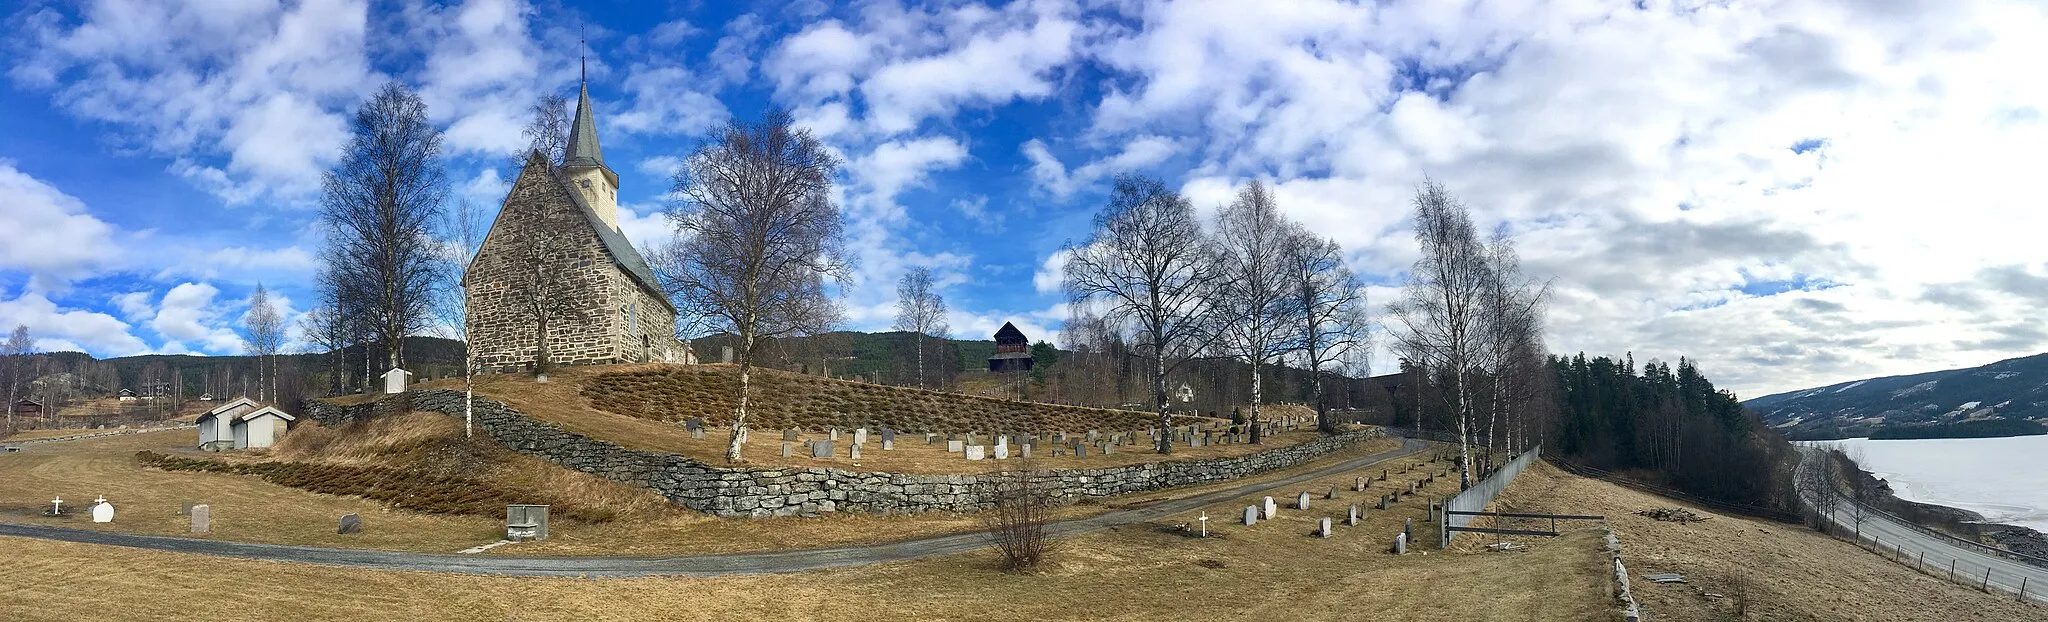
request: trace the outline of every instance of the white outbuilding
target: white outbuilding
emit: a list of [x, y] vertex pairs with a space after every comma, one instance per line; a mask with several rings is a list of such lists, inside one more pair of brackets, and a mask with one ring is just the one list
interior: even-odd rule
[[229, 401], [210, 410], [198, 418], [196, 422], [199, 430], [199, 449], [206, 451], [219, 451], [237, 448], [233, 431], [233, 422], [242, 415], [262, 409], [263, 405], [247, 397], [241, 397]]
[[269, 447], [288, 430], [295, 417], [274, 407], [267, 406], [260, 409], [240, 415], [230, 423], [234, 449], [241, 449]]
[[296, 417], [271, 406], [270, 407], [245, 397], [232, 400], [203, 414], [197, 421], [200, 439], [199, 449], [207, 451], [269, 447], [290, 428]]

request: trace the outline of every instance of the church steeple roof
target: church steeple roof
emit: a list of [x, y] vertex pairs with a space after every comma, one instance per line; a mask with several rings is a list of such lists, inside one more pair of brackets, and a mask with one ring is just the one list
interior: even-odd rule
[[567, 167], [589, 166], [609, 169], [603, 161], [597, 135], [591, 101], [588, 93], [587, 77], [583, 82], [565, 151], [562, 166]]

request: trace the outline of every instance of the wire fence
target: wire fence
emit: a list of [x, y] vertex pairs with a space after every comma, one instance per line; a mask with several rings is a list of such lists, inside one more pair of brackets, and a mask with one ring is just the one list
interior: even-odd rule
[[1847, 514], [1851, 520], [1856, 507], [1860, 506], [1865, 513], [1865, 520], [1875, 517], [1944, 541], [1954, 545], [1972, 549], [1984, 554], [2004, 558], [2048, 569], [2048, 558], [2030, 555], [2000, 548], [1960, 537], [1925, 526], [1875, 507], [1848, 499], [1839, 501], [1851, 506], [1846, 512], [1838, 509], [1835, 514], [1839, 517]]
[[1994, 567], [1980, 560], [1957, 555], [1955, 549], [1948, 547], [1928, 547], [1910, 540], [1888, 541], [1876, 535], [1862, 536], [1853, 534], [1847, 534], [1858, 546], [1888, 559], [1908, 566], [1926, 575], [1946, 580], [1991, 594], [2010, 594], [2018, 601], [2048, 605], [2048, 585], [2042, 585], [2027, 574]]

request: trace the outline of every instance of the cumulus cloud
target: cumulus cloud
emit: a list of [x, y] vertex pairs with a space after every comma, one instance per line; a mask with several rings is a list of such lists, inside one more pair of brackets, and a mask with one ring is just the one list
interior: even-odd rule
[[87, 350], [105, 355], [122, 356], [146, 353], [151, 350], [144, 341], [131, 333], [129, 324], [104, 313], [61, 307], [40, 293], [28, 293], [12, 300], [0, 300], [0, 325], [11, 331], [16, 326], [27, 326], [42, 351]]
[[0, 244], [0, 270], [19, 271], [30, 275], [29, 288], [35, 290], [61, 289], [74, 280], [90, 276], [118, 263], [123, 254], [116, 240], [117, 231], [114, 227], [88, 213], [82, 202], [50, 185], [17, 170], [11, 163], [0, 161], [0, 231], [10, 232], [6, 244]]

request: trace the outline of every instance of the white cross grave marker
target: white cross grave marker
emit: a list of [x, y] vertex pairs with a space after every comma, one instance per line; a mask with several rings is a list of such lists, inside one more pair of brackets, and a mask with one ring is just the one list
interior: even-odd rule
[[1206, 523], [1209, 519], [1204, 511], [1198, 519], [1200, 522], [1200, 536], [1206, 538]]
[[61, 515], [61, 508], [62, 504], [61, 495], [52, 500], [53, 505], [52, 516]]

